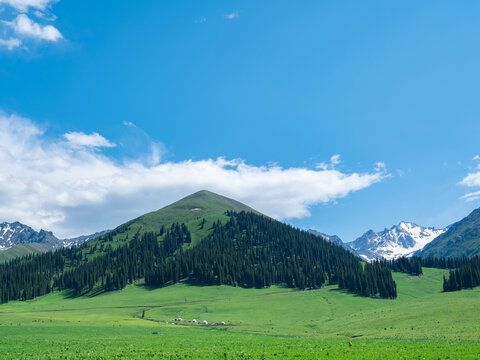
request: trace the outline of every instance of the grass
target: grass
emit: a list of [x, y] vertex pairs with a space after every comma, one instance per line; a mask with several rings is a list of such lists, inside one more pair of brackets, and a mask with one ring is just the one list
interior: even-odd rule
[[[121, 225], [111, 232], [113, 241], [111, 244], [114, 248], [123, 244], [134, 237], [136, 233], [154, 232], [158, 233], [162, 225], [168, 227], [176, 223], [185, 224], [192, 236], [192, 242], [191, 246], [193, 246], [210, 232], [213, 223], [218, 220], [225, 222], [229, 219], [224, 213], [229, 210], [238, 212], [245, 211], [257, 212], [251, 208], [239, 202], [205, 190], [201, 190], [174, 203], [156, 211], [148, 213]], [[98, 243], [98, 239], [88, 242], [85, 253], [89, 253], [88, 249], [94, 246]], [[199, 225], [204, 217], [206, 222], [203, 228]]]
[[38, 254], [44, 252], [51, 251], [51, 247], [45, 244], [39, 243], [27, 243], [25, 244], [19, 244], [12, 247], [6, 250], [0, 251], [0, 263], [6, 262], [12, 259], [32, 254]]
[[[161, 289], [150, 289], [140, 283], [129, 286], [123, 290], [91, 297], [70, 298], [67, 293], [56, 293], [27, 302], [14, 302], [0, 306], [0, 358], [48, 359], [89, 358], [143, 359], [147, 358], [230, 359], [390, 359], [477, 359], [480, 355], [480, 289], [449, 293], [441, 293], [443, 270], [424, 269], [425, 275], [419, 278], [396, 273], [399, 297], [396, 301], [358, 297], [330, 287], [311, 291], [300, 291], [276, 287], [265, 289], [246, 289], [223, 286], [198, 287], [183, 283]], [[210, 323], [225, 321], [228, 326], [201, 326], [190, 323], [172, 324], [172, 319], [177, 318], [206, 320]]]

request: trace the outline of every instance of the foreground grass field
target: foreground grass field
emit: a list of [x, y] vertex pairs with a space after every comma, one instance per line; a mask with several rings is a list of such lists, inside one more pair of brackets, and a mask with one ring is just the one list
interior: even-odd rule
[[[140, 284], [130, 286], [123, 290], [93, 297], [70, 298], [64, 293], [56, 293], [32, 301], [11, 303], [0, 306], [0, 358], [27, 359], [66, 359], [89, 358], [143, 359], [147, 358], [172, 359], [324, 359], [480, 359], [480, 289], [449, 293], [441, 293], [442, 270], [424, 268], [424, 276], [419, 278], [395, 273], [399, 296], [397, 300], [386, 300], [357, 297], [332, 287], [311, 291], [300, 291], [274, 287], [267, 289], [245, 289], [222, 286], [216, 287], [199, 287], [181, 284], [161, 289], [151, 290]], [[224, 321], [226, 326], [205, 326], [184, 322], [173, 324], [172, 318], [207, 320], [210, 324]]]

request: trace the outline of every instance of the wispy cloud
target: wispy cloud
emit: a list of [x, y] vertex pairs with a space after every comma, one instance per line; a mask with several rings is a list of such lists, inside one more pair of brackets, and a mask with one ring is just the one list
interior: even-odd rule
[[384, 162], [377, 162], [375, 165], [375, 171], [382, 172], [386, 172], [386, 166]]
[[136, 126], [133, 122], [127, 121], [123, 121], [123, 125], [129, 127], [136, 127]]
[[82, 146], [95, 148], [102, 147], [115, 147], [116, 145], [112, 143], [98, 133], [86, 134], [82, 132], [70, 132], [63, 135], [66, 140], [67, 138], [67, 142], [73, 146]]
[[20, 46], [21, 45], [21, 41], [20, 40], [15, 38], [3, 39], [0, 38], [0, 48], [2, 48], [3, 47], [9, 49], [7, 50], [12, 50]]
[[229, 20], [233, 20], [234, 19], [239, 18], [240, 15], [238, 11], [236, 11], [225, 15], [225, 18]]
[[[466, 175], [458, 184], [471, 188], [480, 188], [480, 165], [477, 165], [474, 171]], [[476, 200], [480, 198], [480, 190], [477, 190], [470, 192], [460, 198], [469, 202]], [[471, 161], [480, 161], [480, 155], [475, 155]]]
[[15, 115], [0, 114], [0, 220], [10, 221], [18, 220], [37, 228], [53, 230], [58, 236], [69, 236], [112, 227], [148, 211], [155, 210], [195, 191], [206, 189], [237, 199], [277, 219], [301, 218], [309, 215], [309, 208], [315, 204], [332, 202], [381, 181], [387, 176], [383, 172], [373, 171], [368, 173], [344, 172], [332, 168], [324, 169], [312, 169], [300, 167], [283, 168], [277, 165], [257, 166], [251, 165], [241, 159], [227, 159], [223, 158], [172, 162], [162, 162], [159, 144], [150, 146], [151, 162], [132, 159], [124, 161], [109, 156], [101, 151], [101, 147], [113, 144], [99, 134], [69, 133], [62, 137], [53, 140], [34, 122]]

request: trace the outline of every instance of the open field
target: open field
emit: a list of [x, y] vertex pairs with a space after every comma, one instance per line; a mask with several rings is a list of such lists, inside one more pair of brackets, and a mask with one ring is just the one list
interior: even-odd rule
[[[395, 273], [399, 297], [395, 300], [372, 299], [353, 296], [331, 287], [312, 291], [301, 291], [274, 287], [267, 289], [246, 289], [221, 286], [200, 287], [180, 284], [161, 289], [151, 290], [140, 284], [130, 286], [121, 291], [91, 297], [71, 298], [65, 293], [55, 293], [32, 301], [11, 303], [0, 306], [0, 358], [44, 359], [105, 358], [130, 359], [156, 358], [271, 359], [317, 358], [344, 359], [460, 359], [480, 359], [480, 289], [441, 294], [442, 270], [424, 269], [424, 276], [419, 278]], [[210, 323], [225, 321], [228, 326], [203, 326], [190, 323], [172, 324], [172, 318], [206, 320]]]

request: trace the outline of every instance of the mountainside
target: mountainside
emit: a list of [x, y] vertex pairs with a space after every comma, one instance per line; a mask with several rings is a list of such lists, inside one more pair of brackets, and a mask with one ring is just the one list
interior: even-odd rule
[[419, 254], [420, 256], [425, 257], [437, 256], [454, 257], [471, 256], [480, 254], [480, 208], [473, 211], [466, 217], [450, 226], [447, 231], [428, 244]]
[[[338, 284], [339, 288], [365, 296], [388, 298], [396, 298], [396, 286], [389, 268], [382, 264], [368, 264], [363, 267], [358, 258], [341, 246], [263, 215], [238, 202], [207, 191], [201, 191], [154, 212], [144, 215], [125, 224], [78, 247], [66, 247], [60, 250], [0, 265], [0, 301], [25, 300], [47, 294], [53, 290], [71, 290], [74, 296], [118, 290], [142, 278], [149, 287], [164, 287], [183, 281], [199, 285], [224, 285], [261, 288], [277, 285], [300, 289], [319, 288], [328, 284]], [[22, 277], [14, 276], [21, 273]]]
[[[201, 190], [163, 208], [143, 215], [126, 223], [119, 226], [105, 235], [115, 242], [127, 242], [136, 235], [140, 235], [147, 232], [158, 232], [162, 226], [168, 227], [175, 223], [185, 224], [191, 234], [193, 244], [200, 239], [207, 235], [214, 221], [221, 220], [225, 221], [229, 218], [224, 214], [227, 211], [260, 213], [246, 205], [234, 200], [214, 193], [206, 190]], [[200, 219], [205, 219], [205, 223], [201, 226], [197, 226]]]
[[371, 261], [375, 259], [385, 259], [389, 260], [403, 256], [410, 257], [416, 252], [424, 248], [427, 244], [431, 242], [438, 236], [444, 233], [445, 229], [437, 229], [429, 227], [422, 227], [410, 222], [400, 222], [399, 224], [388, 229], [378, 232], [370, 230], [354, 241], [348, 244], [360, 257], [367, 261]]

